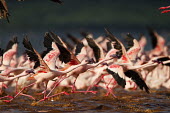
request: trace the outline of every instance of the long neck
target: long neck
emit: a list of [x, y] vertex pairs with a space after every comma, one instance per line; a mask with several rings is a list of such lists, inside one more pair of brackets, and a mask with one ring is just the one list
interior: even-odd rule
[[74, 65], [72, 66], [67, 69], [68, 70], [66, 70], [62, 72], [67, 73], [79, 67], [87, 64], [88, 63], [80, 63], [82, 64]]
[[100, 64], [104, 62], [112, 59], [113, 58], [108, 58], [106, 59], [100, 60], [100, 61], [94, 64], [89, 64], [89, 66], [88, 64], [89, 68], [96, 67]]
[[14, 77], [9, 77], [9, 78], [5, 76], [1, 76], [0, 74], [0, 82], [9, 81], [13, 80], [20, 77], [28, 75], [28, 73], [24, 73], [26, 72], [22, 73]]
[[129, 67], [128, 69], [132, 70], [139, 69], [139, 68], [142, 69], [148, 67], [150, 67], [158, 65], [158, 63], [149, 63], [147, 64], [136, 66]]

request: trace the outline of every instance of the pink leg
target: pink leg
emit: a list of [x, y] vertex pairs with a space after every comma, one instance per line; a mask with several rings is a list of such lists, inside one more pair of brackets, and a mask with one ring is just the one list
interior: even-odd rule
[[[54, 86], [51, 90], [46, 96], [44, 94], [44, 99], [40, 100], [41, 101], [39, 102], [44, 101], [49, 98], [51, 98], [51, 96], [49, 96], [52, 92], [60, 83], [61, 82], [66, 78], [68, 77], [62, 77], [64, 78], [60, 77], [61, 79], [60, 80], [56, 82]], [[64, 93], [61, 93], [61, 94], [65, 93], [63, 94], [66, 94], [66, 92], [62, 92]], [[54, 94], [56, 95], [59, 95], [60, 93], [58, 94]], [[52, 95], [52, 97], [53, 97], [53, 96]]]
[[21, 93], [19, 94], [30, 98], [34, 100], [36, 99], [33, 97], [33, 96]]
[[113, 97], [117, 98], [115, 94], [113, 92], [112, 88], [109, 88], [109, 85], [113, 79], [113, 77], [109, 82], [108, 84], [105, 83], [107, 91], [106, 95], [104, 96], [109, 96], [107, 95], [112, 94]]
[[88, 87], [86, 91], [88, 91], [93, 87], [97, 85], [101, 80], [101, 78], [102, 80], [105, 75], [103, 75], [101, 76], [93, 82], [93, 84]]
[[7, 98], [14, 98], [12, 96], [8, 95], [6, 96], [0, 98], [0, 99]]
[[[33, 86], [35, 83], [33, 83], [25, 87], [22, 90], [20, 90], [20, 92], [19, 92], [12, 98], [10, 100], [3, 100], [4, 102], [11, 102], [12, 100], [15, 99], [18, 95], [20, 95], [20, 94], [22, 95], [25, 95], [26, 96], [25, 94], [21, 94], [22, 91], [25, 90], [26, 88]], [[33, 98], [31, 95], [29, 97]], [[28, 96], [28, 95], [27, 96]]]
[[41, 102], [46, 100], [55, 96], [62, 95], [60, 94], [70, 95], [66, 92], [62, 92], [55, 94], [47, 97], [47, 96], [43, 99], [42, 99], [37, 102]]
[[16, 85], [15, 90], [17, 94], [18, 91], [18, 79], [16, 79], [15, 81], [16, 83]]
[[89, 93], [97, 94], [96, 93], [98, 92], [96, 91], [76, 91], [75, 83], [77, 79], [77, 77], [74, 81], [74, 84], [73, 82], [71, 93], [86, 93], [84, 94]]

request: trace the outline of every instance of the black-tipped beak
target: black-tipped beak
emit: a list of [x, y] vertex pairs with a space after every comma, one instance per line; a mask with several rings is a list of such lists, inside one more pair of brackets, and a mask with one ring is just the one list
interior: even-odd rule
[[33, 69], [29, 69], [31, 70], [26, 70], [26, 73], [30, 74], [31, 73], [35, 74], [35, 73]]
[[111, 54], [113, 55], [111, 55], [109, 56], [113, 58], [117, 58], [119, 57], [115, 54]]
[[102, 63], [102, 65], [104, 65], [108, 66], [108, 64], [106, 63]]

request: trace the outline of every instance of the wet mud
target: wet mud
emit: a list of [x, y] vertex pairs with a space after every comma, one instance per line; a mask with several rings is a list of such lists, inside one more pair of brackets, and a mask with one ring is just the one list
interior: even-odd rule
[[[166, 90], [167, 89], [155, 90], [151, 90], [151, 91], [150, 95], [142, 91], [125, 91], [121, 89], [116, 89], [115, 92], [116, 98], [110, 95], [109, 96], [105, 96], [106, 91], [104, 90], [99, 90], [97, 94], [93, 94], [89, 93], [88, 94], [76, 93], [68, 95], [60, 95], [49, 99], [43, 102], [37, 103], [37, 101], [34, 101], [26, 97], [20, 96], [18, 97], [10, 103], [0, 102], [0, 112], [3, 113], [33, 113], [37, 112], [42, 113], [55, 113], [64, 112], [73, 113], [71, 112], [77, 113], [81, 112], [82, 113], [107, 113], [114, 112], [118, 113], [129, 112], [141, 112], [150, 113], [154, 112], [161, 113], [161, 112], [165, 113], [169, 113], [170, 111], [170, 91]], [[37, 96], [37, 99], [42, 97], [41, 96]]]

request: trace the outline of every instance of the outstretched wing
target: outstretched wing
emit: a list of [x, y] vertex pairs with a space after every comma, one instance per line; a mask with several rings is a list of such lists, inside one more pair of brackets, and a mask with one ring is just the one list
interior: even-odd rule
[[71, 41], [75, 44], [81, 43], [81, 41], [79, 39], [72, 35], [68, 33], [67, 32], [67, 37], [71, 40], [73, 40]]
[[77, 44], [75, 48], [75, 55], [78, 55], [81, 51], [81, 50], [84, 46], [85, 45], [81, 42], [77, 43]]
[[114, 47], [115, 49], [120, 50], [116, 52], [117, 57], [120, 59], [120, 62], [125, 63], [131, 63], [131, 62], [128, 56], [125, 48], [123, 44], [112, 34], [109, 30], [105, 28], [106, 33], [107, 33], [110, 40], [114, 42], [115, 42]]
[[64, 62], [66, 63], [70, 61], [72, 60], [70, 59], [74, 59], [74, 61], [78, 62], [76, 63], [80, 63], [80, 62], [75, 56], [73, 53], [74, 52], [72, 52], [68, 49], [66, 45], [62, 40], [62, 39], [55, 34], [51, 32], [50, 32], [52, 37], [56, 40], [56, 43], [61, 53], [59, 56], [59, 59]]
[[124, 88], [125, 88], [126, 83], [125, 79], [125, 75], [124, 75], [122, 67], [118, 65], [113, 65], [115, 64], [111, 65], [105, 70], [110, 74], [111, 74], [116, 81], [117, 81], [118, 85], [119, 85]]
[[30, 60], [30, 61], [34, 61], [35, 63], [34, 68], [36, 68], [40, 66], [40, 65], [45, 67], [45, 69], [50, 70], [46, 63], [44, 61], [41, 57], [41, 56], [32, 46], [32, 45], [27, 37], [26, 36], [23, 40], [23, 44], [26, 49], [26, 53], [28, 56]]
[[131, 70], [129, 70], [125, 72], [125, 75], [130, 78], [138, 85], [141, 90], [144, 90], [144, 88], [146, 92], [149, 93], [149, 89], [145, 82], [144, 81], [140, 76], [139, 73], [135, 72], [137, 71]]
[[114, 46], [115, 49], [120, 50], [117, 52], [116, 53], [119, 59], [120, 58], [121, 58], [123, 54], [122, 47], [120, 42], [109, 30], [105, 28], [105, 30], [108, 36], [109, 40], [114, 42], [115, 43]]
[[17, 52], [18, 46], [18, 42], [17, 37], [15, 37], [11, 39], [8, 43], [6, 47], [5, 51], [3, 55], [3, 64], [5, 65], [9, 65], [11, 60], [13, 57]]
[[150, 27], [148, 27], [148, 31], [150, 36], [151, 36], [152, 48], [155, 48], [157, 46], [158, 40], [154, 30]]
[[93, 52], [97, 63], [99, 60], [99, 59], [104, 57], [102, 48], [101, 48], [99, 44], [97, 44], [97, 42], [91, 37], [87, 35], [86, 37], [85, 37], [87, 41], [89, 46], [93, 49]]
[[129, 58], [129, 59], [134, 61], [136, 59], [137, 55], [141, 49], [139, 44], [137, 40], [130, 34], [127, 34], [126, 40], [128, 45], [127, 50], [127, 54]]

